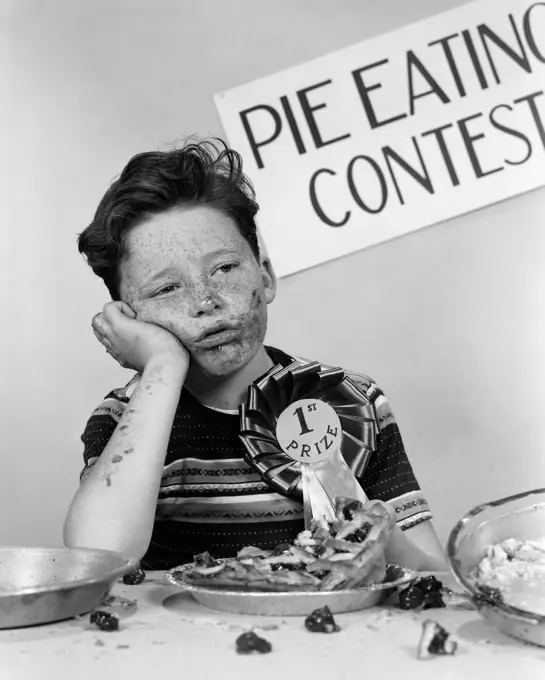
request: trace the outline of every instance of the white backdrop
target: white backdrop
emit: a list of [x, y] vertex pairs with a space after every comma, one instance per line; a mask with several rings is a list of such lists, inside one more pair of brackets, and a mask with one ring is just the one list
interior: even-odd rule
[[[0, 426], [0, 543], [60, 545], [63, 518], [78, 481], [82, 460], [81, 432], [93, 407], [110, 389], [124, 383], [131, 375], [115, 365], [97, 343], [89, 326], [92, 317], [107, 300], [107, 290], [80, 258], [75, 235], [87, 225], [105, 188], [135, 152], [169, 145], [185, 134], [223, 134], [213, 101], [214, 94], [327, 54], [462, 4], [457, 0], [275, 0], [198, 0], [98, 0], [91, 2], [16, 0], [1, 5], [10, 14], [1, 25], [0, 43], [8, 55], [9, 83], [2, 116], [2, 198], [1, 299]], [[540, 189], [282, 279], [271, 312], [269, 342], [294, 353], [370, 373], [386, 391], [399, 421], [411, 460], [429, 499], [442, 539], [463, 512], [480, 501], [544, 484], [544, 388], [545, 192]]]

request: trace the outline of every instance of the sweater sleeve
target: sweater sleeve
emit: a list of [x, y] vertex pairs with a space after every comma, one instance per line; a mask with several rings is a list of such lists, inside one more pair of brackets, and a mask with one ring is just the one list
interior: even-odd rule
[[395, 508], [398, 526], [404, 530], [430, 519], [432, 515], [425, 497], [419, 485], [406, 452], [399, 428], [387, 399], [381, 389], [367, 376], [350, 374], [351, 378], [364, 390], [374, 407], [378, 428], [376, 447], [364, 460], [360, 460], [358, 468], [353, 470], [367, 496], [371, 499], [378, 499], [389, 503]]

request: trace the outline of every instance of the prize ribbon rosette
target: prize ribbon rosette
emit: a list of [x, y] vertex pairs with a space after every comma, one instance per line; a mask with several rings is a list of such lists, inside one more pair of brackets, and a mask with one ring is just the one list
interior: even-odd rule
[[335, 499], [340, 496], [366, 501], [367, 497], [354, 475], [352, 469], [361, 469], [363, 463], [375, 449], [378, 426], [374, 406], [360, 387], [339, 368], [323, 368], [318, 362], [304, 363], [296, 360], [287, 367], [275, 366], [260, 380], [250, 386], [246, 403], [240, 409], [241, 428], [240, 437], [246, 449], [246, 460], [272, 488], [285, 495], [301, 499], [304, 505], [305, 526], [308, 530], [312, 518], [335, 519]]

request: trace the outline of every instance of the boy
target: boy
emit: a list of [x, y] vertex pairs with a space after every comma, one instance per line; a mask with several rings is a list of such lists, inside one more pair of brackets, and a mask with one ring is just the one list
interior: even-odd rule
[[[91, 323], [97, 337], [115, 359], [138, 373], [125, 389], [112, 391], [92, 414], [83, 434], [85, 468], [65, 522], [64, 539], [67, 546], [87, 546], [114, 550], [138, 561], [144, 569], [170, 569], [207, 550], [216, 557], [233, 556], [246, 544], [268, 549], [294, 538], [304, 528], [302, 503], [275, 492], [243, 458], [245, 449], [239, 438], [239, 405], [245, 402], [249, 386], [278, 364], [289, 365], [294, 358], [264, 344], [267, 322], [267, 307], [275, 298], [276, 280], [269, 261], [260, 256], [255, 221], [258, 206], [238, 154], [221, 144], [203, 141], [173, 151], [144, 153], [133, 157], [98, 205], [93, 222], [79, 236], [79, 248], [96, 274], [104, 280], [112, 299]], [[375, 403], [380, 429], [376, 447], [364, 470], [355, 471], [366, 494], [395, 508], [398, 526], [388, 546], [387, 558], [420, 569], [444, 569], [444, 560], [430, 522], [430, 514], [407, 459], [397, 426], [384, 397], [366, 376], [359, 376], [360, 384], [377, 395]]]

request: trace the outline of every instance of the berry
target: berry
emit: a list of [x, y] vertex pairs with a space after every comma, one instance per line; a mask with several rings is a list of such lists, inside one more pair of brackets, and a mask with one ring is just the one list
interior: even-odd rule
[[356, 530], [356, 531], [345, 538], [346, 541], [357, 543], [362, 543], [366, 538], [371, 528], [371, 524], [365, 522], [361, 528]]
[[202, 567], [206, 568], [214, 566], [218, 566], [220, 563], [216, 560], [214, 558], [207, 550], [199, 554], [194, 555], [194, 562], [195, 566]]
[[288, 552], [291, 547], [291, 544], [287, 543], [283, 543], [278, 545], [277, 545], [273, 551], [272, 552], [271, 556], [279, 556], [287, 552]]
[[429, 591], [424, 593], [424, 604], [423, 609], [438, 608], [445, 607], [445, 604], [439, 591]]
[[353, 513], [362, 508], [362, 504], [358, 501], [354, 500], [346, 504], [343, 510], [343, 514], [345, 519], [350, 520], [352, 519]]
[[117, 615], [101, 610], [94, 610], [90, 616], [90, 623], [96, 625], [100, 630], [107, 631], [114, 631], [119, 629], [119, 619]]
[[240, 654], [249, 654], [255, 651], [261, 653], [269, 653], [272, 649], [271, 643], [264, 639], [259, 637], [253, 632], [248, 632], [240, 635], [236, 640], [236, 651]]
[[278, 563], [271, 565], [271, 571], [280, 571], [284, 570], [289, 571], [305, 571], [306, 564], [301, 562], [301, 563], [294, 564], [288, 563], [284, 564]]
[[340, 627], [336, 623], [328, 606], [314, 610], [305, 620], [305, 627], [311, 632], [316, 632], [331, 633], [340, 631]]
[[404, 610], [409, 610], [418, 608], [424, 601], [425, 595], [417, 586], [413, 585], [400, 592], [399, 597], [400, 608]]
[[145, 574], [144, 570], [139, 567], [131, 572], [124, 574], [123, 579], [123, 583], [127, 585], [137, 585], [143, 582], [145, 578]]
[[483, 603], [495, 605], [500, 605], [504, 603], [503, 597], [499, 589], [483, 585], [479, 587], [477, 593], [474, 599], [477, 604], [483, 604]]
[[415, 585], [423, 591], [424, 593], [429, 592], [437, 592], [441, 590], [443, 586], [442, 582], [437, 580], [434, 575], [432, 575], [425, 577], [418, 580]]

